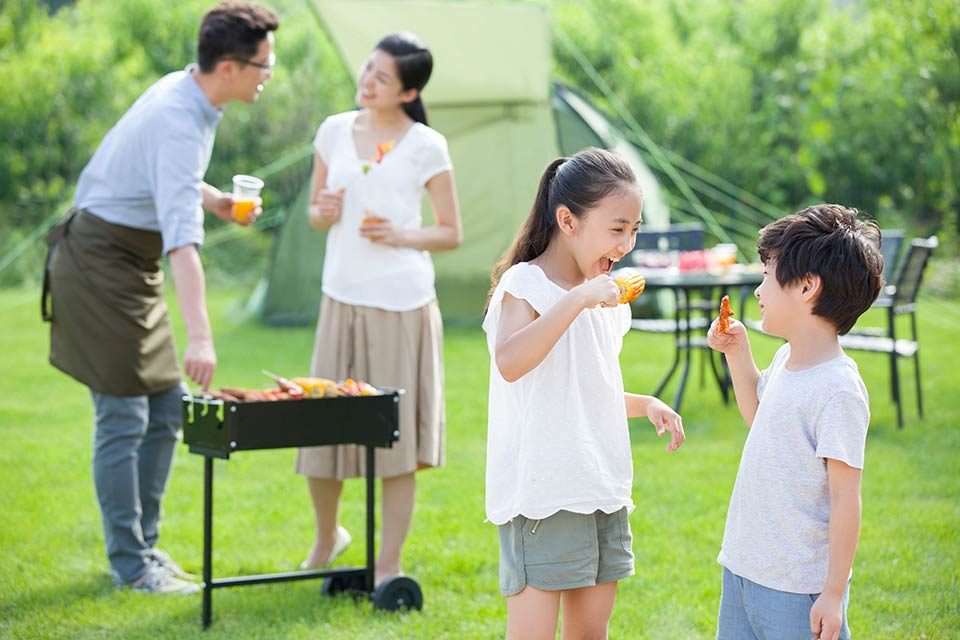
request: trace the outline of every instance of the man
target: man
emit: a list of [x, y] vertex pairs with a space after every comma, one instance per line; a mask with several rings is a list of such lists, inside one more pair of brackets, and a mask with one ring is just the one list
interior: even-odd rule
[[[233, 197], [203, 182], [222, 109], [229, 101], [256, 102], [274, 64], [274, 34], [280, 23], [274, 11], [256, 4], [223, 2], [205, 14], [200, 25], [197, 64], [165, 76], [148, 89], [108, 133], [78, 179], [74, 207], [46, 238], [51, 248], [44, 291], [44, 318], [52, 321], [50, 363], [89, 387], [95, 408], [94, 475], [108, 556], [116, 584], [144, 593], [193, 593], [200, 588], [169, 556], [155, 547], [159, 536], [161, 503], [176, 447], [183, 384], [163, 293], [162, 256], [167, 255], [188, 336], [183, 362], [185, 375], [206, 390], [216, 367], [216, 356], [205, 301], [205, 278], [198, 250], [203, 240], [203, 209], [230, 223], [251, 224], [261, 209], [241, 221], [232, 216]], [[48, 290], [52, 304], [52, 315], [45, 310]]]

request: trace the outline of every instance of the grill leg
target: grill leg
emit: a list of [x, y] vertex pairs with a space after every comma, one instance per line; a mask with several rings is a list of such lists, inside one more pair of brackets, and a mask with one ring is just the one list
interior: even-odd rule
[[202, 624], [205, 629], [210, 626], [212, 615], [212, 533], [213, 471], [213, 458], [205, 455], [204, 480], [204, 523], [203, 546], [203, 567], [202, 576], [203, 582], [202, 605]]
[[367, 563], [365, 581], [365, 590], [370, 594], [374, 593], [375, 549], [375, 542], [374, 538], [375, 530], [375, 452], [373, 447], [367, 445], [366, 453], [367, 512], [366, 532], [367, 536]]

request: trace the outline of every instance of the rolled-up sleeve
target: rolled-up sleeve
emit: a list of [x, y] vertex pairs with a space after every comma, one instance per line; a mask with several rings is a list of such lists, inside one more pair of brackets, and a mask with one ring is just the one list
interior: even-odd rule
[[163, 241], [163, 251], [164, 255], [175, 249], [192, 244], [202, 245], [204, 238], [202, 200], [201, 188], [210, 154], [199, 131], [179, 128], [166, 133], [159, 142], [154, 158], [155, 164], [151, 173], [151, 183], [158, 220]]

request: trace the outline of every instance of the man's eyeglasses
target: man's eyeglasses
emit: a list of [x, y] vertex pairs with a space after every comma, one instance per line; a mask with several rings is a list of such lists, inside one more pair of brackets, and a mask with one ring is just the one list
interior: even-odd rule
[[227, 58], [227, 59], [252, 66], [267, 71], [272, 70], [276, 63], [276, 58], [274, 54], [270, 54], [266, 62], [257, 62], [249, 59], [241, 58]]

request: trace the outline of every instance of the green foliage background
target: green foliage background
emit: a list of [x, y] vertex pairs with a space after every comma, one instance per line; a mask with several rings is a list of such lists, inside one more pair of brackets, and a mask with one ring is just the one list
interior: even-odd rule
[[[912, 226], [918, 233], [947, 230], [955, 238], [960, 167], [960, 5], [953, 0], [865, 0], [858, 2], [831, 2], [827, 0], [755, 0], [704, 2], [696, 0], [590, 0], [556, 6], [555, 18], [657, 142], [789, 212], [814, 201], [843, 202], [871, 212], [886, 226]], [[558, 72], [575, 85], [584, 85], [579, 67], [560, 48], [556, 49]]]
[[[585, 0], [548, 4], [554, 23], [581, 49], [648, 133], [660, 144], [787, 212], [816, 201], [839, 201], [869, 212], [884, 226], [903, 226], [918, 234], [938, 232], [941, 237], [941, 255], [956, 255], [960, 189], [960, 5], [954, 0]], [[76, 177], [108, 129], [145, 88], [160, 76], [193, 61], [197, 25], [212, 0], [159, 3], [149, 0], [50, 2], [19, 0], [0, 7], [0, 76], [6, 80], [0, 104], [0, 258], [71, 198]], [[283, 19], [276, 46], [280, 63], [260, 102], [254, 105], [230, 105], [221, 124], [207, 181], [224, 185], [232, 173], [249, 172], [306, 145], [324, 115], [353, 105], [348, 73], [303, 0], [271, 1]], [[594, 97], [616, 116], [567, 50], [555, 46], [555, 75]], [[42, 246], [0, 273], [0, 285], [32, 279]], [[250, 249], [255, 254], [266, 253], [266, 240]]]

